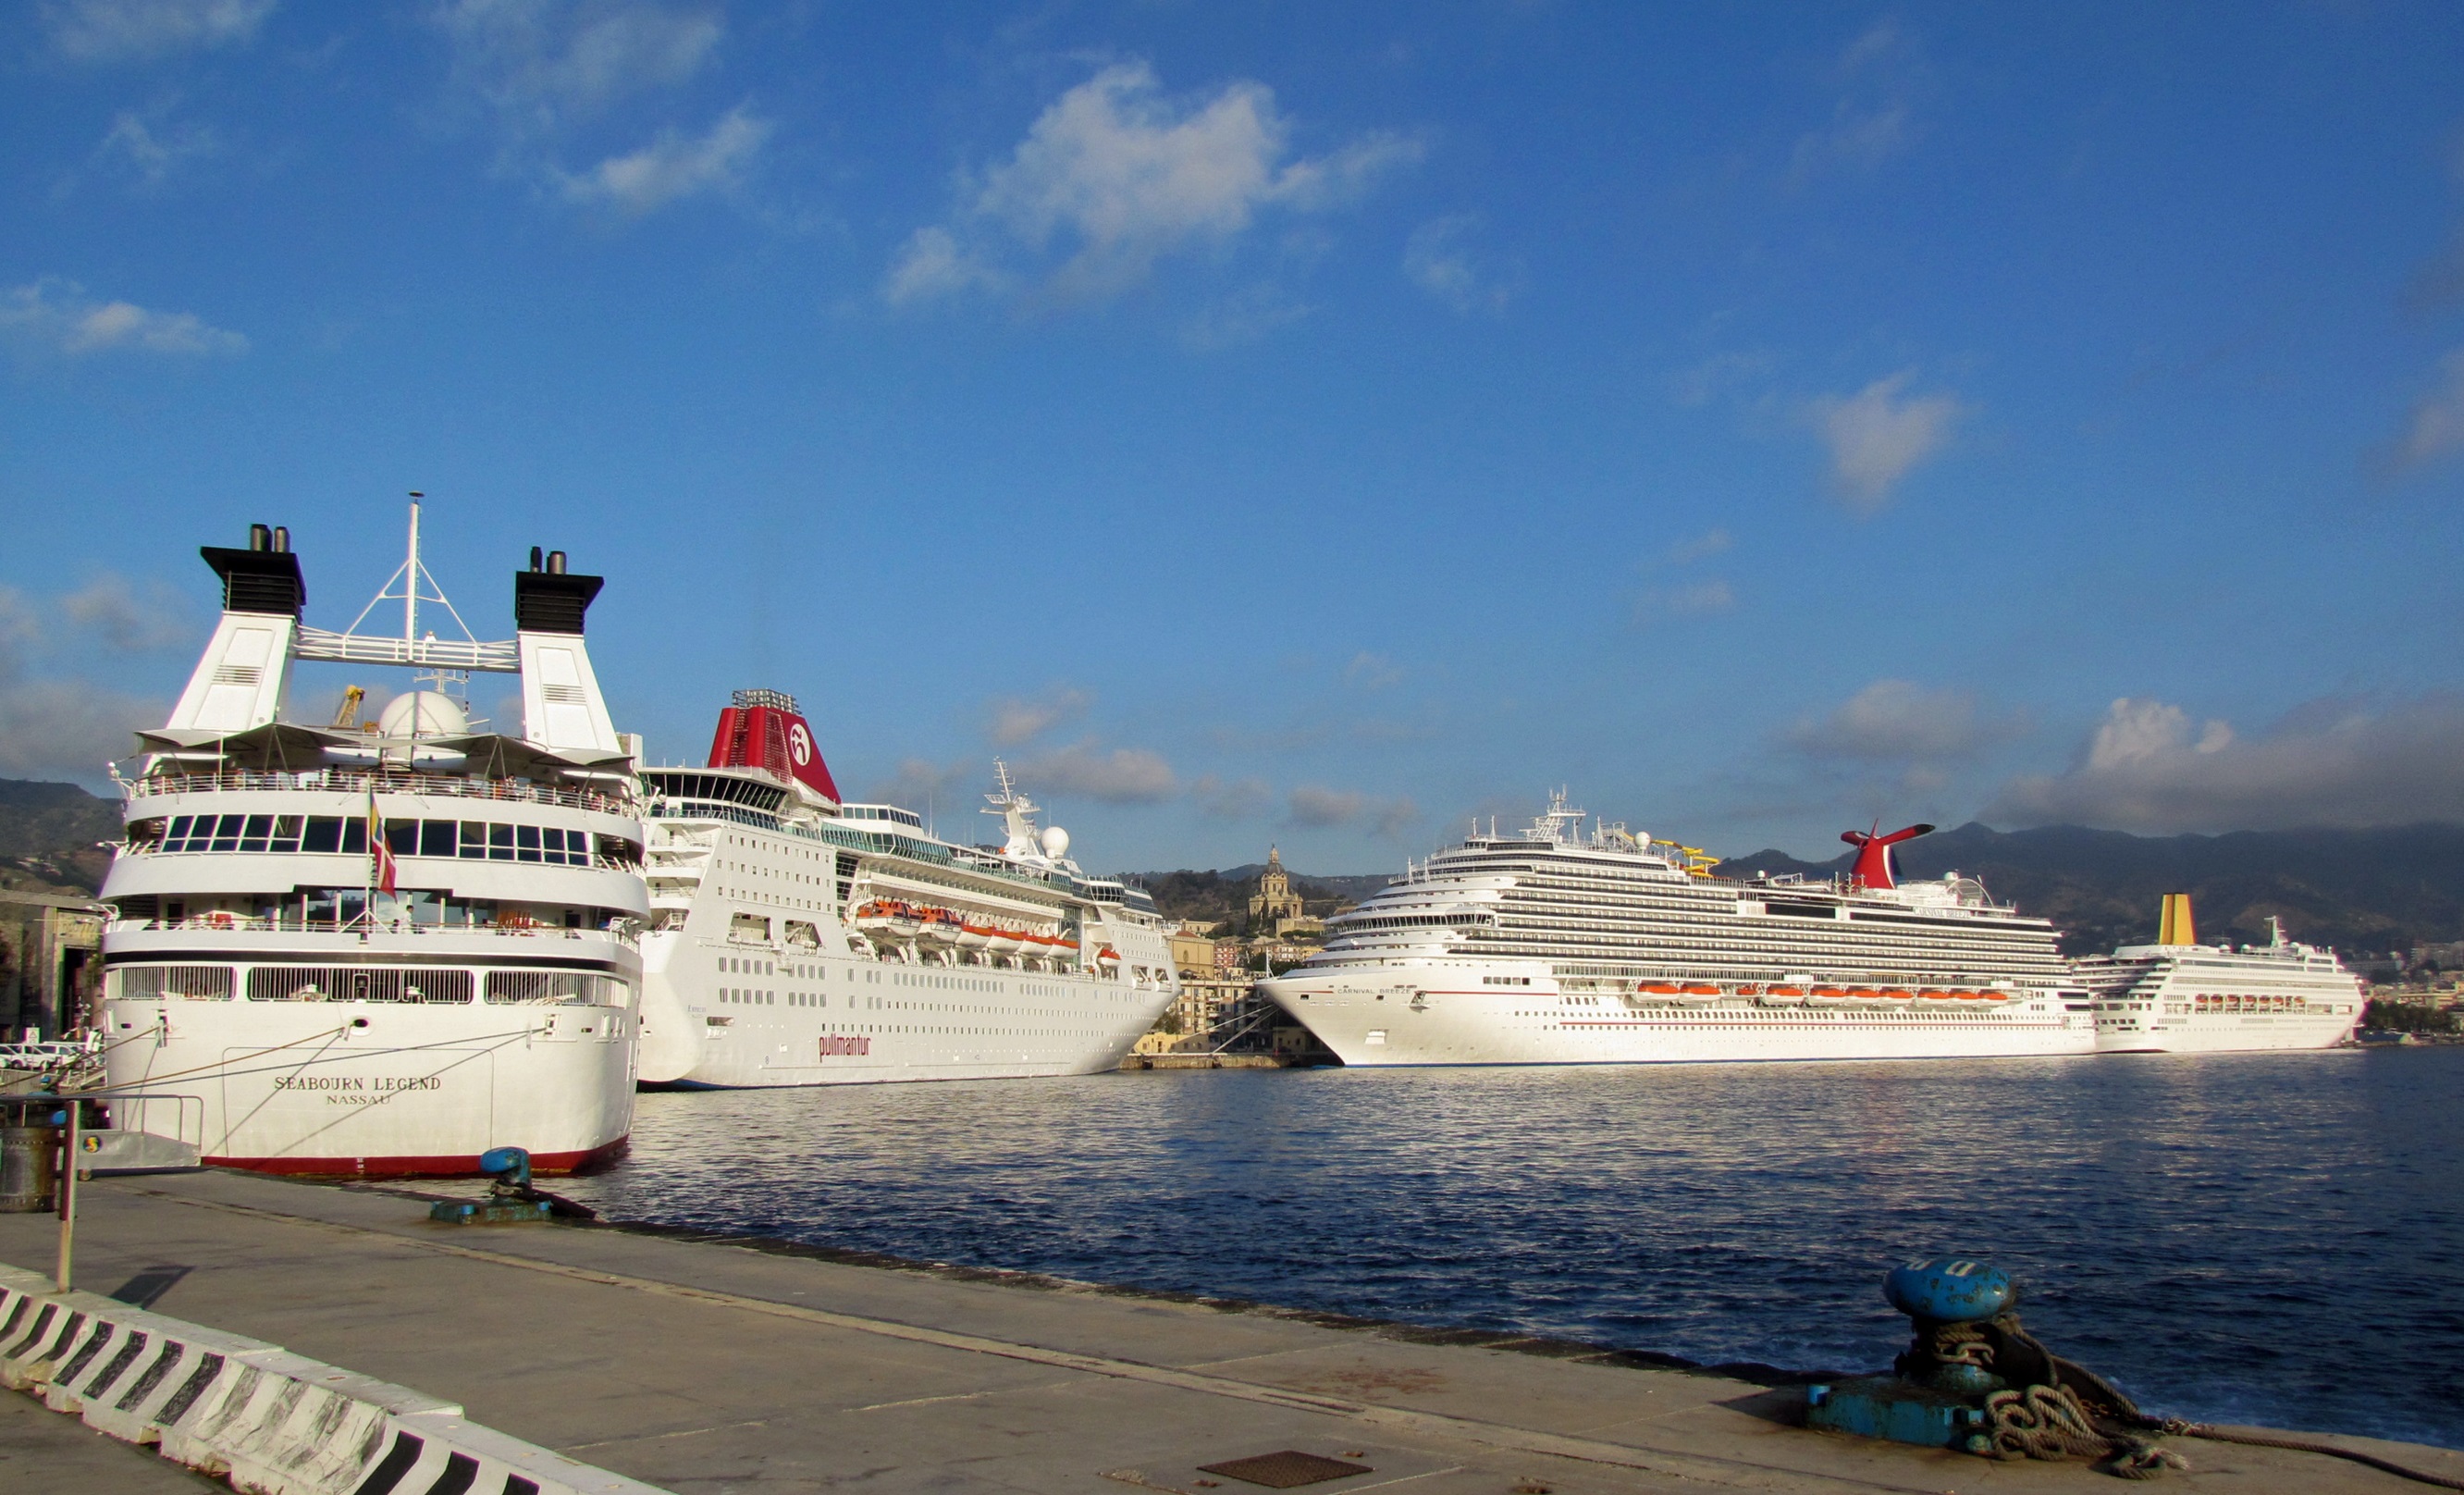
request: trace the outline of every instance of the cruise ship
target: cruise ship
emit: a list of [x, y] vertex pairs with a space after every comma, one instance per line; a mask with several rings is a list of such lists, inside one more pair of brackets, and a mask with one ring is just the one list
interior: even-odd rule
[[2097, 1046], [2088, 999], [2057, 953], [2051, 924], [1992, 901], [1973, 878], [1898, 882], [1889, 847], [1932, 827], [1843, 836], [1861, 848], [1849, 877], [1818, 880], [1791, 875], [1723, 879], [1706, 854], [1589, 819], [1560, 793], [1521, 835], [1477, 834], [1429, 858], [1353, 911], [1329, 921], [1325, 949], [1261, 988], [1348, 1065], [1614, 1064], [2085, 1054]]
[[[419, 560], [419, 513], [412, 507], [408, 560], [347, 630], [305, 625], [306, 585], [286, 529], [252, 525], [248, 547], [203, 549], [224, 590], [220, 621], [166, 725], [138, 734], [141, 755], [123, 777], [125, 832], [99, 896], [114, 911], [102, 937], [105, 1068], [119, 1127], [192, 1145], [209, 1164], [304, 1175], [397, 1176], [475, 1173], [482, 1152], [518, 1145], [539, 1172], [570, 1172], [617, 1155], [626, 1145], [633, 1106], [640, 925], [648, 918], [633, 743], [614, 732], [583, 641], [584, 617], [603, 579], [569, 573], [561, 551], [514, 575], [515, 639], [441, 639], [420, 621], [461, 623]], [[363, 687], [350, 686], [331, 722], [302, 723], [286, 716], [295, 667], [305, 660], [413, 672], [416, 686], [362, 722]], [[465, 704], [472, 671], [517, 675], [523, 712], [519, 735], [486, 731]], [[401, 636], [358, 631], [384, 602], [401, 602]]]
[[2091, 993], [2100, 1052], [2199, 1053], [2327, 1048], [2351, 1039], [2365, 1005], [2361, 983], [2332, 951], [2286, 940], [2279, 921], [2270, 918], [2271, 943], [2239, 947], [2198, 943], [2189, 895], [2170, 892], [2162, 899], [2158, 937], [2153, 944], [2121, 946], [2111, 955], [2074, 961], [2074, 972]]
[[1081, 870], [1061, 826], [1038, 827], [1035, 807], [1000, 763], [984, 813], [1000, 821], [998, 845], [960, 845], [934, 835], [916, 813], [889, 804], [845, 802], [793, 696], [774, 691], [739, 691], [721, 714], [706, 766], [644, 768], [651, 926], [647, 935], [642, 1082], [687, 1088], [779, 1087], [1090, 1073], [1113, 1067], [1178, 993], [1163, 922], [1144, 890]]

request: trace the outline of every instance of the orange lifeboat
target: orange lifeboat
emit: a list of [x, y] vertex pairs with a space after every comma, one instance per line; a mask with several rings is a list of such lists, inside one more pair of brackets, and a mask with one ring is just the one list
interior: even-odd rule
[[1767, 995], [1779, 998], [1801, 998], [1808, 994], [1804, 988], [1789, 985], [1773, 985], [1767, 989]]
[[1847, 988], [1841, 995], [1851, 1000], [1878, 1000], [1882, 999], [1883, 994], [1876, 989], [1862, 987]]
[[1721, 995], [1721, 988], [1717, 985], [1705, 983], [1690, 983], [1683, 988], [1683, 995], [1701, 997], [1717, 997]]
[[1653, 982], [1642, 985], [1639, 989], [1644, 994], [1656, 996], [1680, 996], [1681, 988], [1675, 984], [1663, 982]]
[[1915, 1000], [1918, 994], [1909, 990], [1901, 988], [1884, 988], [1879, 994], [1881, 999], [1887, 1001], [1903, 1002]]

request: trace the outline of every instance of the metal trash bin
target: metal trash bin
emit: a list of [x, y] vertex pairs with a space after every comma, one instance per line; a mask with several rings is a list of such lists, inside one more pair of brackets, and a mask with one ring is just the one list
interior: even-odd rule
[[50, 1126], [0, 1125], [0, 1213], [34, 1213], [50, 1211], [56, 1207], [57, 1153], [61, 1129]]

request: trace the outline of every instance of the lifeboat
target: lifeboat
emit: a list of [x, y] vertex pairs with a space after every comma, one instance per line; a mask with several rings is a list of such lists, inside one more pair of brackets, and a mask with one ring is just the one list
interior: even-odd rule
[[957, 915], [941, 908], [925, 908], [917, 911], [916, 937], [920, 942], [943, 946], [957, 945], [963, 926]]
[[962, 921], [958, 927], [957, 942], [960, 947], [973, 950], [983, 950], [988, 948], [991, 932], [987, 927]]
[[1782, 985], [1774, 985], [1762, 990], [1754, 1000], [1764, 1006], [1779, 1006], [1801, 1005], [1805, 1000], [1804, 988]]
[[916, 910], [902, 900], [873, 900], [858, 908], [855, 917], [857, 929], [877, 937], [900, 938], [913, 937], [918, 931], [921, 921]]
[[1930, 1004], [1954, 1004], [1960, 1000], [1957, 991], [1928, 990], [1922, 994], [1922, 1000]]
[[1903, 1003], [1915, 1000], [1918, 994], [1903, 988], [1884, 988], [1878, 994], [1880, 999], [1887, 1002]]
[[1100, 947], [1095, 956], [1096, 963], [1108, 972], [1118, 970], [1122, 958], [1115, 950], [1109, 946]]
[[2013, 1000], [2013, 997], [2009, 994], [1998, 991], [1984, 991], [1977, 994], [1981, 1000], [1991, 1002], [2007, 1002]]
[[1018, 953], [1024, 947], [1025, 937], [1022, 932], [996, 926], [982, 926], [986, 948], [996, 954], [1005, 955]]
[[1683, 994], [1691, 997], [1700, 997], [1716, 998], [1722, 995], [1722, 989], [1717, 985], [1706, 983], [1689, 983], [1683, 988]]
[[1808, 1006], [1837, 1007], [1850, 999], [1851, 993], [1836, 986], [1817, 985], [1811, 988], [1805, 1000]]
[[1883, 993], [1876, 989], [1864, 987], [1853, 987], [1845, 990], [1842, 994], [1848, 1000], [1859, 1001], [1872, 1001], [1883, 1000]]
[[1651, 982], [1639, 986], [1639, 991], [1645, 995], [1666, 997], [1673, 997], [1681, 994], [1681, 988], [1673, 983], [1661, 982]]

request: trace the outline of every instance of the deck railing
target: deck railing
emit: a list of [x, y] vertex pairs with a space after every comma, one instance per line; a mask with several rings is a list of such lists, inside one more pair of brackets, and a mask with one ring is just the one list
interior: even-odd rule
[[605, 929], [575, 928], [540, 923], [434, 923], [375, 919], [309, 919], [295, 915], [269, 917], [225, 913], [206, 913], [174, 920], [124, 918], [108, 921], [105, 933], [181, 931], [211, 933], [288, 933], [340, 934], [480, 935], [545, 939], [608, 938], [627, 947], [638, 947], [639, 932], [627, 923]]
[[204, 773], [158, 774], [126, 784], [131, 800], [158, 795], [234, 791], [310, 791], [391, 794], [547, 804], [633, 818], [639, 817], [638, 805], [629, 798], [590, 789], [542, 784], [521, 780], [398, 772], [321, 769], [302, 771], [231, 770]]

